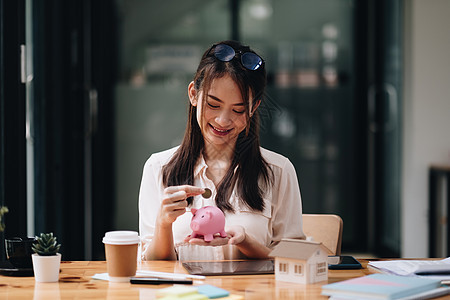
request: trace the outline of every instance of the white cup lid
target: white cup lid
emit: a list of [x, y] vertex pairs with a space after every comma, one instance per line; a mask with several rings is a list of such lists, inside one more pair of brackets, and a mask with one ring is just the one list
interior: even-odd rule
[[140, 241], [139, 237], [137, 232], [133, 231], [109, 231], [111, 232], [106, 232], [104, 237], [103, 238], [103, 243], [108, 244], [119, 245], [123, 245], [138, 244]]

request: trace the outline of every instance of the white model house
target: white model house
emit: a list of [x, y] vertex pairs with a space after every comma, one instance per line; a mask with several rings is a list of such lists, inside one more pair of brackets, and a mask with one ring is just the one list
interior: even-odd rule
[[270, 254], [270, 256], [275, 257], [275, 279], [279, 281], [307, 284], [328, 280], [328, 255], [327, 248], [321, 243], [296, 239], [282, 239]]

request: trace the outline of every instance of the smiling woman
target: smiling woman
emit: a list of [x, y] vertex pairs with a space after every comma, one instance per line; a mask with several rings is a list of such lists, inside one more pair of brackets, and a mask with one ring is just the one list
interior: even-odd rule
[[[143, 259], [176, 259], [185, 260], [200, 259], [267, 258], [271, 248], [283, 238], [304, 238], [301, 219], [302, 209], [299, 187], [294, 167], [287, 158], [260, 147], [259, 138], [259, 119], [258, 108], [263, 99], [266, 82], [266, 71], [263, 59], [248, 47], [233, 41], [224, 41], [209, 48], [203, 55], [193, 81], [188, 85], [189, 107], [189, 116], [184, 138], [180, 146], [152, 155], [144, 166], [139, 199], [140, 235], [144, 240]], [[193, 211], [206, 206], [217, 207], [225, 213], [227, 235], [217, 236], [211, 241], [205, 242], [202, 237], [191, 237], [189, 226]], [[205, 198], [201, 196], [207, 189], [211, 190], [212, 198]], [[230, 55], [224, 57], [224, 48]]]
[[[190, 101], [193, 106], [197, 107], [197, 119], [202, 131], [203, 137], [208, 140], [206, 147], [213, 145], [217, 151], [221, 151], [224, 156], [228, 151], [228, 157], [232, 156], [233, 149], [227, 146], [235, 144], [239, 134], [246, 128], [248, 119], [245, 114], [246, 108], [238, 86], [229, 75], [225, 75], [221, 78], [218, 78], [213, 81], [204, 101], [202, 101], [198, 107], [198, 99], [203, 99], [203, 94], [200, 92], [198, 96], [193, 82], [190, 83], [188, 88]], [[255, 110], [261, 100], [256, 101]]]

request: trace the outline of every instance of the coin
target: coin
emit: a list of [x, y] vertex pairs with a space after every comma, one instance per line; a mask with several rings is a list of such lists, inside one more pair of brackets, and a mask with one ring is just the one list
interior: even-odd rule
[[205, 192], [201, 195], [205, 198], [210, 198], [212, 194], [211, 190], [209, 188], [205, 188]]

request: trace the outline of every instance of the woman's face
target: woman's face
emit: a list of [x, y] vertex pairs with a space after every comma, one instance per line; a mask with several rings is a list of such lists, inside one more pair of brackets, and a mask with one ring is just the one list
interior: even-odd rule
[[[194, 88], [192, 82], [189, 86], [189, 95], [192, 105], [197, 106], [197, 120], [203, 134], [206, 143], [210, 143], [219, 146], [223, 146], [228, 145], [234, 147], [238, 136], [246, 128], [247, 122], [246, 111], [243, 99], [239, 88], [229, 75], [225, 75], [224, 77], [215, 79], [212, 83], [207, 95], [204, 105], [200, 103], [203, 96], [203, 92], [197, 93]], [[249, 103], [249, 107], [252, 107], [252, 103]]]

